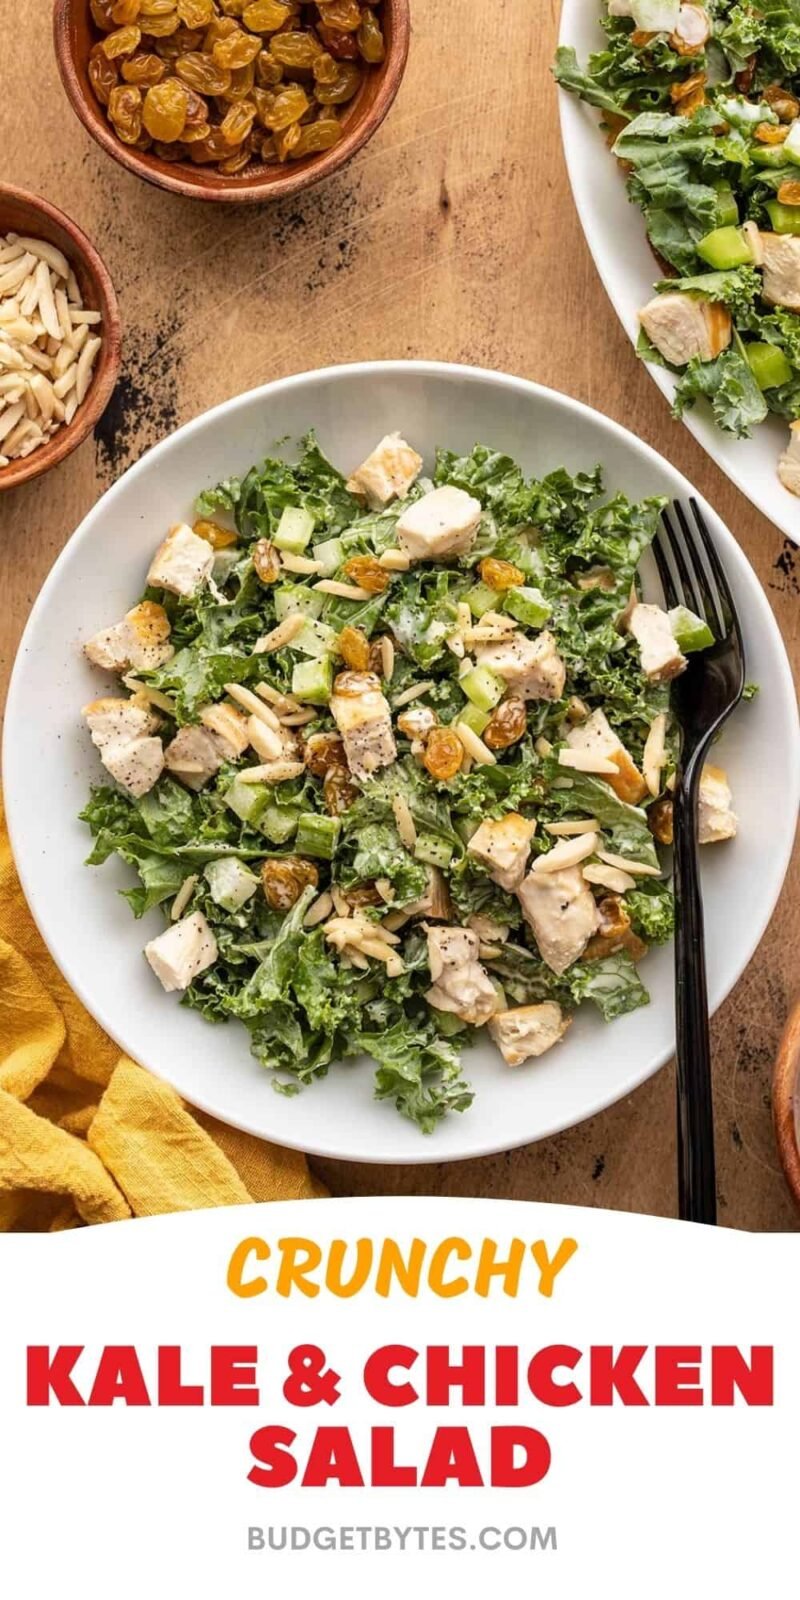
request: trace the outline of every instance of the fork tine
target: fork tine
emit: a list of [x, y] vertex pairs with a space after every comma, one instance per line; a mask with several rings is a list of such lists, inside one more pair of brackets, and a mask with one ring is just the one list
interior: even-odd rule
[[695, 523], [701, 551], [710, 570], [710, 578], [715, 597], [717, 608], [723, 624], [722, 630], [724, 634], [734, 631], [741, 649], [742, 639], [739, 621], [729, 584], [723, 567], [698, 503], [694, 497], [690, 497], [689, 506]]
[[676, 510], [681, 527], [683, 542], [696, 575], [698, 589], [703, 598], [706, 618], [720, 639], [724, 638], [728, 630], [725, 615], [721, 605], [718, 590], [708, 563], [704, 558], [704, 547], [702, 537], [698, 529], [693, 530], [683, 506], [680, 502], [676, 502]]
[[701, 564], [698, 576], [698, 570], [692, 533], [681, 502], [676, 500], [673, 504], [680, 531], [676, 541], [676, 559], [692, 598], [691, 607], [696, 614], [704, 618], [718, 635], [724, 634], [724, 628], [720, 628], [715, 606], [709, 592], [704, 569]]
[[662, 527], [657, 533], [653, 541], [652, 547], [658, 570], [666, 603], [670, 608], [681, 603], [682, 597], [677, 586], [670, 562], [674, 534], [667, 513], [665, 509], [661, 515]]

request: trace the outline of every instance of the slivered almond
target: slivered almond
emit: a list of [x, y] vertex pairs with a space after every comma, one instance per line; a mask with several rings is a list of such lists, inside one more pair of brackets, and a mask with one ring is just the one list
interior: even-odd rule
[[595, 818], [587, 818], [585, 819], [568, 819], [557, 822], [544, 824], [545, 830], [555, 836], [563, 836], [568, 837], [583, 834], [589, 832], [600, 832], [600, 822]]
[[273, 761], [281, 758], [283, 754], [283, 746], [280, 733], [276, 731], [260, 717], [252, 715], [248, 718], [247, 729], [250, 744], [258, 756], [265, 762]]
[[323, 564], [311, 558], [284, 552], [281, 556], [281, 564], [284, 569], [297, 574], [312, 575], [319, 573], [323, 570]]
[[426, 680], [410, 687], [396, 696], [392, 702], [392, 708], [396, 710], [425, 694], [435, 687], [435, 680]]
[[666, 762], [666, 732], [667, 718], [665, 713], [659, 713], [654, 719], [648, 732], [643, 755], [643, 773], [648, 790], [653, 797], [657, 797], [661, 787], [660, 774]]
[[385, 551], [378, 559], [379, 565], [389, 571], [403, 572], [410, 569], [411, 561], [407, 553], [398, 548]]
[[619, 776], [619, 769], [615, 762], [592, 751], [583, 749], [564, 748], [559, 751], [558, 760], [560, 766], [588, 774]]
[[275, 708], [279, 716], [293, 712], [301, 711], [303, 709], [299, 701], [290, 695], [284, 695], [265, 682], [260, 682], [255, 685], [255, 692], [266, 702]]
[[172, 921], [179, 920], [187, 906], [199, 881], [199, 875], [195, 874], [186, 878], [172, 904], [170, 915]]
[[368, 600], [372, 597], [371, 592], [357, 585], [351, 585], [331, 579], [323, 579], [311, 586], [316, 591], [336, 597], [356, 601]]
[[319, 713], [313, 709], [309, 709], [304, 711], [285, 715], [280, 718], [281, 727], [300, 727], [315, 719]]
[[395, 932], [406, 925], [410, 919], [408, 913], [398, 909], [389, 913], [382, 921], [381, 926], [387, 931]]
[[275, 651], [286, 646], [302, 631], [307, 619], [303, 613], [293, 613], [281, 621], [275, 628], [260, 638], [254, 646], [254, 654], [266, 653]]
[[169, 759], [167, 763], [168, 771], [179, 775], [199, 775], [203, 773], [207, 770], [202, 763], [189, 761], [176, 761]]
[[388, 903], [393, 899], [394, 895], [393, 887], [391, 881], [387, 878], [380, 878], [375, 880], [375, 888], [383, 900]]
[[243, 769], [237, 775], [238, 780], [245, 784], [278, 783], [291, 780], [302, 775], [305, 769], [303, 763], [288, 760], [276, 759], [255, 767]]
[[394, 646], [392, 640], [385, 634], [381, 640], [381, 651], [382, 673], [383, 678], [387, 682], [391, 681], [394, 672], [395, 654]]
[[639, 876], [662, 877], [661, 868], [646, 863], [628, 859], [607, 851], [598, 849], [597, 854], [601, 861], [630, 875]]
[[452, 725], [454, 730], [468, 756], [472, 758], [478, 764], [492, 765], [496, 764], [496, 757], [473, 730], [465, 723], [457, 722]]
[[406, 849], [413, 853], [417, 842], [417, 833], [412, 814], [407, 801], [402, 795], [396, 795], [392, 801], [392, 808], [399, 836]]
[[349, 918], [350, 909], [349, 904], [345, 896], [338, 888], [334, 886], [331, 891], [334, 905], [338, 917], [342, 919]]
[[276, 720], [275, 713], [255, 694], [245, 686], [235, 683], [225, 683], [224, 688], [229, 697], [268, 727], [274, 731]]
[[547, 854], [536, 857], [532, 869], [535, 874], [550, 874], [574, 866], [589, 856], [595, 853], [599, 838], [597, 833], [593, 832], [575, 837], [562, 839]]
[[544, 758], [550, 755], [553, 749], [553, 745], [543, 736], [539, 736], [536, 740], [534, 746], [535, 751], [540, 757]]
[[140, 681], [133, 675], [125, 675], [122, 682], [134, 695], [145, 698], [149, 702], [170, 715], [175, 716], [177, 708], [173, 699], [161, 691], [147, 684]]
[[326, 891], [313, 902], [305, 916], [304, 927], [313, 927], [327, 919], [333, 909], [333, 901], [330, 893]]
[[604, 887], [615, 893], [623, 894], [630, 890], [635, 888], [635, 879], [626, 872], [605, 864], [587, 864], [583, 869], [583, 877], [589, 883]]

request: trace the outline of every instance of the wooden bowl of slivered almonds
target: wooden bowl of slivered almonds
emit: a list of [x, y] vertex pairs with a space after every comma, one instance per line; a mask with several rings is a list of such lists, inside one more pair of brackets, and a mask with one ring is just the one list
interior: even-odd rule
[[788, 1021], [782, 1039], [776, 1064], [773, 1086], [773, 1114], [779, 1153], [787, 1181], [796, 1201], [800, 1206], [800, 1002], [797, 1003]]
[[118, 304], [110, 276], [96, 249], [78, 226], [48, 201], [0, 182], [0, 491], [17, 487], [60, 463], [89, 435], [108, 404], [119, 373], [121, 336]]

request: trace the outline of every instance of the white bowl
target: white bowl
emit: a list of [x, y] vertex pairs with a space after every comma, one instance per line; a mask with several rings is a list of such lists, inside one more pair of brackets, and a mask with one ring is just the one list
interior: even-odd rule
[[[586, 240], [606, 291], [619, 318], [635, 345], [639, 332], [638, 311], [652, 296], [654, 283], [661, 274], [647, 240], [643, 215], [627, 198], [624, 174], [607, 148], [599, 127], [600, 113], [563, 89], [559, 93], [562, 142], [573, 195]], [[777, 476], [778, 458], [788, 441], [788, 419], [771, 416], [754, 430], [751, 438], [738, 440], [717, 427], [706, 404], [702, 402], [682, 418], [691, 433], [742, 493], [792, 541], [800, 544], [800, 500], [785, 489]], [[603, 48], [604, 34], [600, 25], [601, 0], [563, 0], [559, 44], [574, 47], [583, 66], [592, 51]], [[671, 405], [677, 381], [674, 375], [658, 365], [647, 364], [651, 376]]]
[[[372, 1097], [370, 1064], [344, 1064], [294, 1099], [281, 1098], [249, 1053], [247, 1035], [239, 1025], [212, 1026], [162, 992], [140, 954], [145, 941], [164, 925], [158, 912], [137, 923], [116, 890], [131, 884], [131, 872], [118, 862], [88, 869], [89, 831], [75, 819], [101, 769], [78, 712], [101, 686], [79, 649], [82, 640], [122, 614], [141, 590], [152, 549], [168, 524], [189, 515], [196, 492], [227, 475], [241, 473], [287, 435], [295, 439], [313, 424], [324, 448], [341, 468], [351, 469], [383, 433], [398, 427], [431, 460], [437, 442], [466, 452], [479, 439], [511, 453], [529, 473], [605, 465], [608, 487], [639, 497], [655, 493], [684, 497], [695, 491], [671, 466], [626, 430], [572, 400], [517, 378], [468, 368], [411, 361], [342, 367], [285, 379], [226, 403], [183, 428], [144, 457], [108, 491], [71, 539], [38, 596], [20, 648], [9, 695], [4, 748], [7, 809], [15, 856], [34, 916], [58, 965], [91, 1012], [129, 1055], [170, 1081], [188, 1100], [228, 1122], [279, 1142], [335, 1157], [382, 1162], [427, 1162], [475, 1156], [542, 1138], [579, 1121], [628, 1093], [666, 1061], [673, 1050], [672, 950], [654, 951], [643, 969], [652, 1004], [607, 1026], [589, 1006], [561, 1044], [537, 1064], [510, 1070], [490, 1043], [473, 1050], [465, 1066], [478, 1094], [470, 1112], [452, 1116], [429, 1138]], [[721, 758], [730, 771], [741, 828], [737, 842], [708, 850], [703, 857], [711, 1006], [718, 1007], [751, 956], [774, 908], [789, 858], [798, 797], [798, 743], [791, 677], [781, 639], [758, 581], [731, 536], [708, 507], [704, 508], [735, 591], [746, 636], [749, 674], [763, 690], [728, 726]]]

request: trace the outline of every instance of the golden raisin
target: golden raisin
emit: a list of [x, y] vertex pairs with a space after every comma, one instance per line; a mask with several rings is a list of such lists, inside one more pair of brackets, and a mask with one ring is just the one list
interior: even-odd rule
[[390, 582], [390, 575], [373, 556], [354, 556], [343, 565], [342, 574], [348, 581], [372, 594], [384, 593]]
[[310, 107], [310, 100], [301, 85], [292, 83], [278, 90], [274, 95], [271, 106], [264, 113], [262, 119], [266, 127], [273, 132], [279, 132], [286, 129], [298, 121]]
[[335, 82], [328, 84], [318, 84], [316, 90], [316, 97], [321, 105], [337, 105], [345, 103], [352, 99], [358, 90], [362, 81], [362, 72], [358, 66], [343, 62], [340, 67], [339, 73]]
[[479, 567], [480, 576], [487, 586], [498, 592], [524, 584], [524, 575], [521, 570], [508, 561], [487, 557], [480, 562]]
[[293, 159], [299, 159], [305, 156], [322, 152], [333, 147], [342, 136], [343, 130], [340, 124], [332, 118], [326, 120], [322, 119], [302, 128], [299, 139], [290, 153]]
[[669, 37], [669, 42], [671, 47], [676, 54], [685, 57], [691, 57], [702, 53], [704, 49], [704, 43], [692, 43], [684, 39], [677, 33], [672, 33]]
[[97, 27], [104, 32], [112, 32], [117, 25], [113, 16], [112, 8], [113, 0], [90, 0], [90, 9], [92, 17]]
[[342, 816], [359, 797], [359, 791], [352, 781], [347, 767], [333, 764], [326, 774], [323, 783], [323, 800], [329, 815]]
[[88, 64], [88, 76], [95, 95], [100, 104], [108, 106], [110, 95], [118, 83], [117, 67], [114, 61], [110, 61], [103, 51], [102, 44], [96, 44], [91, 53]]
[[370, 663], [370, 646], [367, 637], [360, 629], [350, 626], [346, 626], [339, 635], [338, 645], [339, 653], [347, 666], [358, 671], [365, 671], [369, 669]]
[[460, 740], [450, 727], [435, 727], [429, 735], [423, 758], [423, 764], [432, 777], [439, 781], [447, 781], [458, 773], [463, 763], [464, 750]]
[[162, 16], [174, 13], [176, 9], [176, 0], [142, 0], [140, 8], [142, 15], [149, 16]]
[[760, 143], [770, 146], [780, 145], [786, 140], [788, 133], [788, 127], [784, 125], [776, 125], [765, 122], [761, 122], [756, 126], [754, 136]]
[[275, 88], [282, 80], [284, 75], [283, 68], [267, 50], [262, 50], [256, 59], [255, 65], [256, 69], [256, 78], [259, 86], [262, 90]]
[[648, 808], [647, 813], [648, 826], [651, 833], [658, 842], [668, 846], [673, 844], [673, 804], [671, 800], [665, 798], [658, 800]]
[[[223, 102], [236, 102], [251, 96], [255, 82], [255, 62], [251, 62], [240, 68], [231, 69], [229, 88], [221, 98]], [[224, 105], [220, 105], [220, 109], [224, 110]]]
[[318, 0], [318, 9], [324, 25], [345, 31], [356, 31], [360, 26], [362, 15], [358, 0]]
[[619, 937], [627, 931], [631, 924], [627, 910], [619, 896], [609, 895], [600, 900], [597, 907], [599, 918], [598, 933], [607, 938]]
[[252, 143], [248, 135], [238, 147], [232, 148], [232, 153], [220, 162], [219, 171], [228, 176], [236, 175], [246, 167], [251, 158], [253, 151]]
[[163, 39], [176, 32], [180, 26], [180, 21], [175, 11], [170, 13], [145, 16], [143, 13], [140, 18], [140, 24], [142, 32], [154, 38]]
[[[260, 539], [253, 548], [252, 555], [253, 565], [257, 576], [263, 584], [274, 584], [281, 575], [281, 566], [280, 555], [276, 547], [268, 539]], [[214, 130], [216, 134], [220, 130]]]
[[313, 776], [324, 778], [332, 767], [346, 767], [347, 763], [344, 743], [337, 733], [320, 733], [312, 735], [305, 741], [304, 756], [306, 766]]
[[142, 52], [122, 61], [121, 74], [125, 82], [140, 86], [150, 87], [160, 82], [167, 71], [166, 62], [154, 53]]
[[255, 59], [262, 47], [261, 39], [238, 29], [226, 37], [219, 40], [214, 44], [212, 54], [214, 60], [219, 66], [230, 69], [246, 66]]
[[189, 29], [206, 28], [215, 15], [213, 0], [177, 0], [176, 10], [181, 20]]
[[109, 60], [113, 60], [123, 56], [130, 55], [137, 49], [142, 37], [141, 30], [138, 26], [131, 25], [121, 28], [110, 34], [102, 41], [102, 49]]
[[638, 28], [633, 30], [630, 36], [630, 43], [636, 48], [645, 48], [657, 37], [656, 33]]
[[670, 97], [673, 103], [678, 103], [699, 88], [704, 88], [707, 80], [706, 72], [697, 72], [673, 84], [670, 90]]
[[283, 32], [275, 35], [270, 42], [269, 53], [282, 65], [291, 69], [311, 69], [316, 56], [321, 53], [321, 47], [311, 33], [297, 32]]
[[315, 57], [312, 70], [314, 78], [317, 83], [328, 84], [335, 82], [338, 78], [339, 68], [335, 59], [326, 51], [322, 51]]
[[376, 14], [371, 8], [365, 7], [362, 13], [362, 19], [357, 32], [357, 38], [360, 51], [363, 58], [368, 64], [378, 64], [384, 60], [385, 54], [385, 46], [384, 37]]
[[262, 865], [261, 876], [264, 895], [271, 909], [282, 913], [292, 908], [308, 885], [316, 886], [319, 881], [319, 874], [315, 865], [305, 858], [294, 856], [268, 859]]
[[777, 114], [781, 122], [792, 123], [800, 114], [800, 101], [783, 87], [776, 84], [768, 87], [764, 92], [762, 97]]
[[227, 143], [232, 146], [241, 145], [251, 132], [256, 116], [256, 106], [254, 102], [249, 100], [243, 100], [232, 104], [220, 125], [220, 129]]
[[144, 102], [143, 115], [144, 127], [153, 138], [165, 143], [171, 143], [181, 138], [185, 126], [188, 107], [188, 94], [185, 85], [176, 78], [168, 78], [163, 82], [148, 89]]
[[197, 52], [190, 52], [178, 57], [175, 63], [175, 72], [182, 82], [198, 93], [213, 95], [222, 94], [229, 89], [231, 81], [230, 71], [219, 66], [211, 56]]
[[274, 148], [279, 161], [283, 162], [291, 155], [299, 143], [302, 135], [302, 129], [299, 121], [295, 121], [289, 125], [273, 133]]
[[108, 105], [109, 118], [117, 134], [125, 144], [134, 145], [140, 137], [142, 130], [142, 98], [140, 90], [135, 86], [122, 85], [115, 88], [110, 95]]
[[338, 673], [334, 680], [333, 690], [337, 695], [349, 697], [356, 697], [366, 693], [380, 690], [380, 680], [376, 673], [368, 671], [351, 670]]
[[796, 180], [785, 180], [779, 187], [777, 196], [779, 203], [792, 206], [800, 204], [800, 181]]
[[368, 906], [375, 907], [385, 904], [382, 897], [374, 884], [364, 884], [356, 887], [348, 888], [346, 895], [347, 901], [352, 908], [356, 909]]
[[193, 90], [186, 88], [187, 101], [185, 138], [189, 129], [193, 129], [207, 122], [209, 114], [207, 101]]
[[322, 22], [317, 30], [320, 38], [327, 52], [338, 61], [358, 61], [360, 53], [356, 34], [346, 32], [328, 25]]
[[214, 550], [220, 550], [231, 547], [237, 543], [238, 537], [236, 532], [225, 528], [211, 520], [201, 519], [193, 523], [193, 532], [208, 543]]
[[205, 143], [209, 138], [212, 131], [211, 125], [208, 121], [191, 125], [187, 123], [180, 143], [183, 145], [192, 145], [196, 143]]
[[245, 4], [242, 14], [242, 19], [246, 27], [255, 32], [274, 32], [284, 24], [291, 15], [291, 7], [280, 0], [253, 0], [253, 3]]
[[114, 0], [111, 9], [111, 16], [115, 24], [122, 26], [135, 22], [141, 9], [141, 0]]
[[525, 701], [512, 696], [503, 700], [496, 708], [482, 735], [483, 740], [492, 751], [504, 749], [517, 742], [525, 733], [527, 726], [527, 718]]
[[427, 706], [411, 705], [400, 714], [397, 719], [397, 727], [405, 736], [413, 741], [425, 740], [438, 724], [437, 714], [432, 708]]

